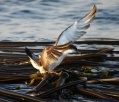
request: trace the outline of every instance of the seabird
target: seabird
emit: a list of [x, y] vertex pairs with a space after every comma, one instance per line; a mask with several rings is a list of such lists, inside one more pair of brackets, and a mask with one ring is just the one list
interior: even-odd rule
[[86, 15], [72, 24], [72, 25], [67, 28], [61, 33], [53, 46], [46, 47], [42, 52], [42, 54], [37, 56], [27, 48], [25, 48], [26, 53], [30, 59], [30, 61], [34, 68], [38, 69], [40, 72], [41, 73], [52, 72], [63, 60], [69, 53], [74, 53], [78, 50], [77, 49], [74, 45], [72, 45], [74, 41], [78, 40], [79, 38], [85, 34], [87, 29], [89, 28], [90, 24], [93, 20], [95, 17], [96, 10], [96, 6], [94, 5], [93, 9]]
[[83, 17], [79, 19], [70, 26], [67, 28], [61, 33], [53, 46], [50, 46], [43, 49], [42, 54], [37, 56], [26, 47], [25, 49], [26, 53], [28, 56], [32, 65], [34, 65], [32, 66], [41, 72], [39, 73], [44, 73], [49, 72], [47, 73], [52, 73], [55, 68], [59, 65], [68, 54], [77, 52], [77, 48], [73, 45], [73, 41], [74, 42], [84, 35], [85, 34], [87, 29], [89, 28], [90, 24], [93, 20], [95, 17], [96, 11], [96, 7], [95, 4], [91, 11], [86, 15]]

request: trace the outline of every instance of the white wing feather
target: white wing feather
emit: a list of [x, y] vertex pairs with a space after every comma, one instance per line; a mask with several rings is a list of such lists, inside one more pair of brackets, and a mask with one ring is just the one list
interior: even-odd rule
[[72, 41], [73, 42], [77, 40], [86, 33], [86, 31], [89, 27], [91, 22], [92, 22], [95, 17], [96, 10], [96, 6], [94, 5], [93, 9], [86, 15], [82, 18], [75, 22], [74, 23], [74, 24], [70, 26], [62, 32], [56, 41], [54, 45], [54, 46], [61, 45], [65, 44]]

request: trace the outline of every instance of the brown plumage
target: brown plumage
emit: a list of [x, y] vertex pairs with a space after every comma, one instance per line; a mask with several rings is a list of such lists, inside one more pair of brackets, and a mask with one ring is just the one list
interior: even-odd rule
[[68, 43], [63, 45], [55, 46], [46, 47], [42, 52], [41, 59], [40, 58], [41, 61], [42, 67], [43, 65], [45, 70], [49, 70], [49, 66], [52, 64], [54, 64], [54, 66], [55, 68], [57, 65], [56, 63], [56, 66], [55, 65], [54, 63], [58, 60], [58, 58], [62, 56], [64, 52], [70, 49], [70, 46], [72, 42], [70, 42]]

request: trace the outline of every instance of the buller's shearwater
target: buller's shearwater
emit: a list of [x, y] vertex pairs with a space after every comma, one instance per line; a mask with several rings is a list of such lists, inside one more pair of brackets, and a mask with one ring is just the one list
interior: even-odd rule
[[33, 53], [27, 48], [25, 49], [26, 53], [30, 59], [30, 61], [34, 68], [35, 68], [41, 72], [39, 73], [44, 73], [49, 72], [47, 73], [52, 73], [54, 69], [58, 66], [69, 53], [73, 53], [77, 52], [77, 48], [73, 45], [72, 45], [74, 41], [78, 40], [79, 38], [85, 34], [87, 29], [89, 28], [90, 24], [93, 20], [95, 17], [96, 10], [96, 6], [94, 5], [93, 9], [86, 15], [72, 24], [72, 25], [67, 28], [61, 33], [53, 46], [46, 47], [42, 52], [42, 54], [37, 56]]

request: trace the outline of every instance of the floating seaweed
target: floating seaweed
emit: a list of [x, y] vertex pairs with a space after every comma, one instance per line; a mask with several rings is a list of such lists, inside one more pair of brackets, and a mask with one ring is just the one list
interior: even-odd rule
[[[40, 82], [42, 78], [42, 75], [33, 68], [30, 63], [29, 60], [26, 55], [24, 50], [25, 46], [30, 46], [31, 50], [37, 53], [38, 55], [39, 51], [42, 51], [43, 46], [48, 46], [53, 44], [55, 42], [4, 42], [0, 42], [0, 93], [1, 95], [0, 100], [4, 101], [6, 102], [5, 97], [9, 99], [16, 100], [19, 102], [22, 100], [22, 101], [45, 102], [55, 100], [70, 100], [68, 101], [75, 100], [79, 101], [85, 99], [99, 102], [98, 101], [102, 100], [105, 102], [114, 102], [119, 101], [119, 87], [118, 89], [119, 81], [119, 55], [119, 51], [114, 49], [114, 50], [109, 47], [108, 46], [108, 45], [112, 45], [118, 47], [119, 44], [117, 40], [114, 41], [79, 41], [75, 43], [78, 47], [78, 44], [82, 45], [81, 49], [78, 50], [82, 53], [77, 55], [75, 54], [64, 59], [60, 66], [57, 67], [55, 71], [61, 74], [60, 72], [66, 73], [68, 74], [64, 75], [64, 79], [61, 79], [57, 76], [53, 76], [53, 77], [46, 85], [41, 88], [37, 94], [34, 94], [34, 97], [27, 93], [28, 92]], [[97, 46], [101, 45], [105, 45], [108, 47], [98, 48], [100, 49], [95, 48], [91, 49], [85, 49], [84, 45], [84, 43], [86, 47], [91, 44], [96, 44]], [[26, 85], [26, 87], [21, 86], [17, 84], [19, 83], [23, 85]], [[63, 83], [65, 79], [65, 83], [61, 84], [58, 84], [59, 81]], [[10, 85], [10, 89], [5, 85]], [[40, 49], [36, 46], [41, 46]], [[23, 92], [21, 91], [24, 90]]]

